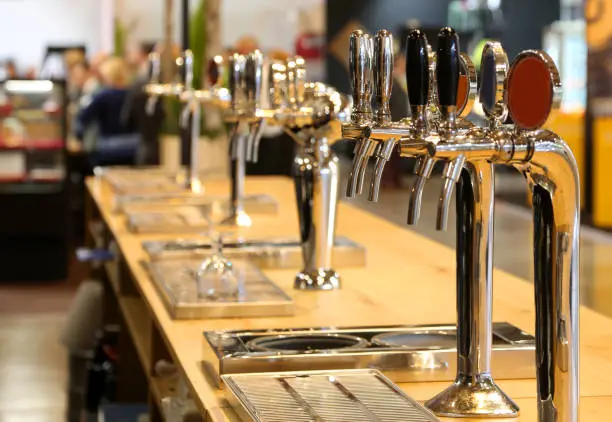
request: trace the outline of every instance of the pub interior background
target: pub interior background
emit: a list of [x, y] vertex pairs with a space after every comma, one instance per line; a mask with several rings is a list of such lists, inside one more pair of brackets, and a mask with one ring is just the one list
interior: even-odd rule
[[[96, 359], [105, 359], [101, 350], [117, 341], [113, 333], [100, 336], [83, 350], [73, 338], [100, 327], [95, 304], [84, 302], [93, 287], [81, 254], [87, 230], [84, 179], [93, 173], [93, 165], [140, 164], [176, 167], [189, 161], [181, 152], [181, 130], [162, 123], [173, 111], [162, 102], [153, 118], [135, 111], [128, 122], [118, 123], [127, 101], [142, 109], [146, 101], [140, 93], [147, 55], [171, 38], [171, 50], [179, 51], [188, 39], [192, 48], [199, 48], [198, 36], [206, 33], [206, 3], [219, 3], [219, 51], [248, 53], [258, 47], [264, 54], [283, 59], [298, 53], [308, 60], [308, 79], [324, 81], [350, 95], [347, 54], [349, 33], [358, 27], [373, 33], [382, 27], [391, 30], [397, 41], [392, 106], [395, 119], [408, 115], [403, 49], [409, 29], [421, 27], [431, 40], [442, 26], [451, 25], [459, 32], [461, 50], [469, 54], [477, 66], [485, 41], [500, 40], [511, 60], [524, 49], [545, 49], [558, 65], [565, 92], [561, 106], [545, 125], [560, 134], [572, 148], [580, 169], [582, 196], [581, 303], [612, 318], [612, 232], [612, 196], [608, 193], [610, 142], [606, 140], [610, 118], [601, 104], [612, 95], [612, 74], [605, 51], [612, 30], [601, 25], [599, 4], [612, 5], [604, 0], [345, 0], [165, 0], [10, 0], [0, 2], [0, 16], [4, 16], [0, 35], [0, 209], [0, 421], [48, 421], [96, 419], [103, 402], [112, 403], [112, 382], [96, 386]], [[521, 174], [500, 167], [496, 171], [495, 266], [518, 277], [533, 280], [531, 206]], [[413, 160], [394, 157], [387, 165], [379, 201], [373, 204], [364, 198], [341, 199], [406, 228], [407, 191], [414, 181]], [[22, 140], [23, 124], [14, 115], [20, 105], [10, 101], [11, 82], [53, 80], [52, 94], [38, 105], [48, 114], [44, 124], [26, 123], [36, 134], [34, 140]], [[290, 174], [294, 148], [275, 134], [263, 140], [261, 146], [272, 153], [247, 167], [247, 174]], [[455, 232], [433, 230], [441, 178], [432, 178], [424, 197], [420, 224], [408, 228], [454, 249]], [[145, 155], [94, 155], [88, 140], [118, 126], [120, 139], [149, 139]], [[216, 128], [203, 135], [202, 162], [230, 171], [227, 155], [228, 135], [222, 124], [209, 123]], [[117, 108], [95, 134], [88, 130], [87, 104], [101, 90]], [[340, 191], [344, 191], [354, 149], [348, 141], [333, 145], [341, 163]], [[469, 117], [475, 121], [484, 117], [478, 102]], [[75, 321], [83, 306], [90, 307], [87, 318]], [[455, 226], [451, 212], [449, 227]], [[143, 411], [130, 408], [119, 412]]]

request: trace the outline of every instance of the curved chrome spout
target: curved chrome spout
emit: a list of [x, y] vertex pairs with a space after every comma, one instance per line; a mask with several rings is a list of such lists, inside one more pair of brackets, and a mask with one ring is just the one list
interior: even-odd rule
[[430, 177], [436, 161], [431, 157], [422, 156], [417, 159], [414, 171], [416, 179], [410, 190], [408, 211], [407, 224], [412, 225], [416, 224], [419, 218], [422, 201], [422, 197], [425, 184]]
[[532, 156], [527, 164], [514, 164], [526, 177], [533, 195], [534, 229], [534, 255], [535, 269], [534, 273], [536, 312], [536, 358], [538, 393], [538, 412], [540, 421], [569, 422], [578, 422], [579, 384], [579, 226], [580, 192], [578, 169], [573, 155], [567, 144], [553, 133], [546, 130], [522, 134], [521, 139], [531, 146]]

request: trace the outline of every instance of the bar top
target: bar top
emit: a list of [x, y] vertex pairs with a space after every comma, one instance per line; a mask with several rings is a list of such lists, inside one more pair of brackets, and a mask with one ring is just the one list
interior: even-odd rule
[[[146, 257], [140, 242], [149, 239], [173, 239], [179, 235], [135, 235], [126, 228], [126, 217], [112, 212], [113, 192], [103, 179], [89, 178], [87, 187], [109, 229], [115, 238], [137, 286], [175, 359], [185, 375], [199, 406], [207, 411], [212, 421], [233, 421], [239, 419], [205, 373], [203, 361], [203, 331], [223, 329], [290, 328], [332, 326], [338, 327], [444, 323], [456, 323], [455, 290], [455, 251], [415, 233], [407, 228], [397, 226], [343, 202], [338, 207], [337, 235], [343, 235], [365, 246], [367, 250], [367, 266], [363, 268], [335, 268], [342, 276], [342, 288], [336, 291], [318, 292], [295, 291], [292, 287], [296, 270], [265, 270], [266, 274], [295, 299], [295, 315], [288, 317], [236, 318], [183, 321], [172, 320], [141, 263]], [[580, 312], [580, 413], [582, 421], [609, 421], [612, 405], [612, 320], [582, 306]], [[252, 215], [253, 227], [243, 232], [251, 236], [298, 236], [298, 225], [292, 180], [281, 177], [247, 177], [246, 194], [269, 193], [279, 201], [279, 213], [272, 216]], [[534, 290], [532, 284], [499, 270], [494, 270], [493, 321], [507, 321], [533, 334], [535, 324], [534, 307]], [[497, 380], [498, 384], [521, 408], [521, 416], [513, 420], [537, 421], [535, 373], [531, 380]], [[447, 386], [445, 382], [399, 384], [406, 393], [421, 402], [430, 398]], [[229, 181], [206, 182], [206, 194], [221, 195], [229, 192]], [[180, 234], [183, 239], [196, 236]], [[516, 247], [533, 248], [528, 244]]]

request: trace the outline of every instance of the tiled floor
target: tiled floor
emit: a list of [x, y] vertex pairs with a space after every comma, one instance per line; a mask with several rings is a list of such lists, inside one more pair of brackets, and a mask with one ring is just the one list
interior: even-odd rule
[[[64, 317], [74, 291], [74, 283], [65, 283], [60, 285], [50, 284], [31, 286], [0, 286], [0, 422], [57, 422], [65, 420], [65, 411], [67, 376], [67, 357], [58, 340]], [[531, 221], [529, 211], [525, 208], [498, 201], [495, 218], [495, 266], [527, 279], [532, 279], [531, 236]], [[612, 316], [612, 264], [609, 258], [612, 254], [612, 236], [590, 229], [583, 229], [582, 236], [581, 282], [582, 302], [605, 314]], [[436, 207], [440, 186], [439, 177], [432, 177], [425, 190], [422, 213], [419, 223], [413, 230], [454, 248], [454, 217], [452, 212], [448, 232], [437, 232], [434, 228]], [[350, 200], [356, 205], [405, 227], [407, 202], [407, 189], [383, 190], [378, 203], [369, 203], [366, 199]], [[503, 175], [497, 179], [498, 189], [507, 193], [519, 192], [525, 187], [519, 177]]]

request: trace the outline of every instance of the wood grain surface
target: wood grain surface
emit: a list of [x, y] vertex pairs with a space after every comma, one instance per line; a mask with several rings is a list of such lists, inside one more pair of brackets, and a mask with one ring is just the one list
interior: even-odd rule
[[[115, 238], [136, 285], [175, 361], [183, 371], [199, 406], [208, 413], [210, 420], [219, 421], [237, 420], [220, 391], [216, 390], [204, 371], [202, 333], [207, 330], [334, 326], [370, 326], [396, 324], [450, 323], [456, 322], [455, 295], [455, 251], [416, 234], [407, 228], [396, 226], [368, 213], [352, 207], [348, 201], [339, 204], [337, 234], [346, 236], [367, 247], [367, 264], [365, 268], [336, 268], [342, 275], [343, 289], [330, 292], [302, 292], [291, 289], [296, 270], [265, 270], [266, 274], [295, 299], [295, 316], [285, 317], [240, 319], [236, 318], [189, 321], [175, 321], [171, 319], [141, 263], [146, 257], [141, 245], [142, 240], [180, 237], [189, 238], [195, 234], [134, 235], [126, 228], [125, 217], [112, 213], [112, 192], [103, 180], [91, 178], [87, 182], [89, 191], [109, 229]], [[598, 421], [611, 420], [609, 408], [612, 400], [612, 320], [586, 308], [581, 308], [581, 378], [580, 393], [582, 398], [580, 412], [582, 421]], [[246, 193], [269, 193], [279, 200], [279, 214], [275, 216], [253, 216], [253, 227], [243, 233], [252, 236], [298, 235], [298, 227], [292, 180], [287, 178], [273, 177], [248, 177], [246, 183]], [[494, 321], [509, 321], [528, 332], [534, 332], [534, 293], [532, 284], [501, 271], [494, 271]], [[521, 406], [520, 421], [536, 421], [536, 379], [499, 381], [499, 385]], [[444, 388], [446, 383], [406, 383], [400, 385], [408, 394], [420, 401], [426, 400]], [[207, 194], [222, 194], [229, 191], [228, 181], [216, 181], [206, 184]], [[533, 245], [516, 245], [527, 249]]]

